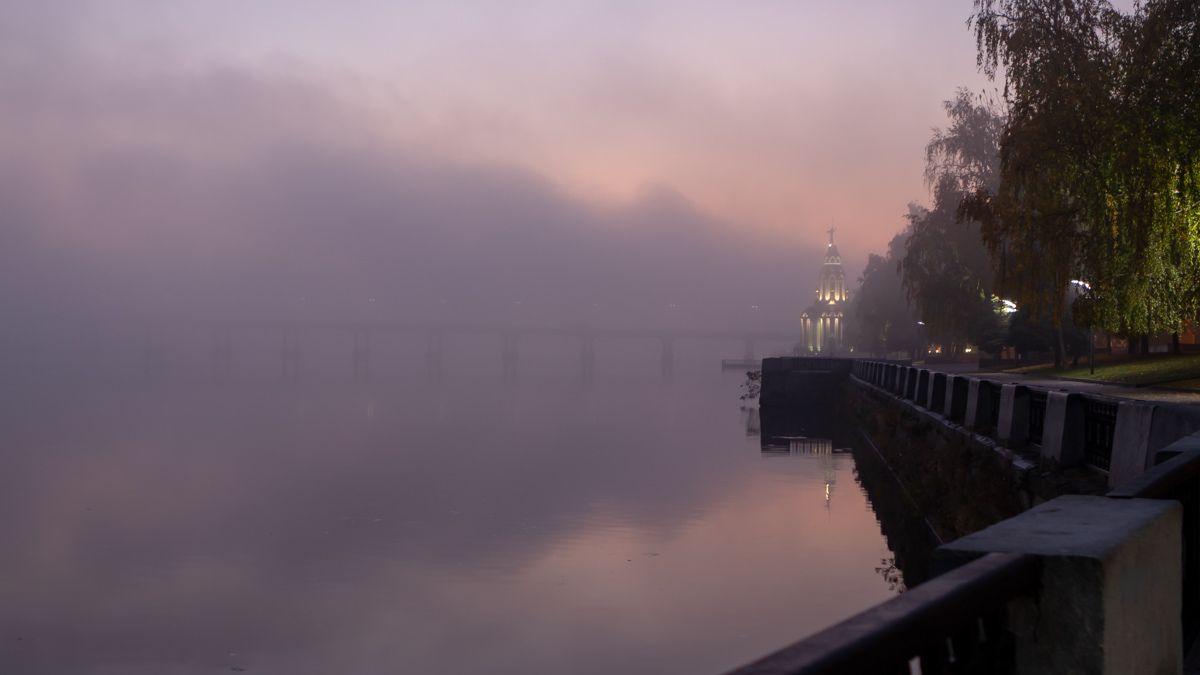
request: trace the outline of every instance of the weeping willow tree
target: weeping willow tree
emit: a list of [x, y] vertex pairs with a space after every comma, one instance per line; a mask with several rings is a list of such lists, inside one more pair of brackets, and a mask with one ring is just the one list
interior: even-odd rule
[[1197, 101], [1200, 73], [1197, 21], [1200, 5], [1192, 0], [1152, 0], [1125, 15], [1103, 0], [977, 0], [971, 22], [977, 39], [979, 67], [991, 78], [1001, 77], [1008, 116], [1000, 141], [999, 183], [995, 190], [981, 188], [964, 203], [964, 212], [977, 219], [997, 272], [997, 288], [1035, 313], [1051, 317], [1060, 337], [1072, 279], [1086, 280], [1091, 290], [1075, 299], [1075, 320], [1118, 334], [1178, 331], [1183, 322], [1195, 319], [1200, 297], [1200, 242], [1197, 182]]

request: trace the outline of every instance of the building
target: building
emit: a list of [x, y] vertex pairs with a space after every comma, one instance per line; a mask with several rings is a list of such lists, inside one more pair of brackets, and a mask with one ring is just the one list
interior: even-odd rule
[[844, 351], [845, 342], [844, 313], [847, 307], [849, 296], [846, 286], [845, 277], [839, 253], [833, 239], [835, 228], [828, 229], [829, 241], [819, 276], [815, 303], [801, 315], [801, 338], [800, 349], [802, 353], [831, 355]]

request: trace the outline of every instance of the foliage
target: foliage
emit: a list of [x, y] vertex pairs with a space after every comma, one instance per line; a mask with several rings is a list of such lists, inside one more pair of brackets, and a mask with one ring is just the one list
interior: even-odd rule
[[1088, 334], [1074, 325], [1068, 316], [1058, 329], [1049, 318], [1035, 316], [1030, 311], [1022, 309], [1012, 315], [1007, 340], [1019, 354], [1026, 355], [1033, 353], [1051, 353], [1059, 350], [1058, 333], [1060, 327], [1063, 337], [1063, 347], [1066, 356], [1076, 362], [1088, 353]]
[[929, 209], [910, 204], [908, 217], [910, 233], [901, 262], [904, 286], [928, 329], [930, 338], [947, 346], [953, 354], [965, 343], [970, 342], [997, 352], [1002, 346], [1003, 325], [993, 301], [991, 259], [981, 237], [979, 223], [963, 216], [961, 204], [971, 194], [995, 189], [999, 165], [998, 142], [1004, 119], [992, 102], [959, 89], [954, 99], [943, 102], [950, 126], [935, 131], [926, 149], [926, 179], [932, 188], [933, 206]]
[[859, 282], [859, 289], [852, 298], [854, 320], [851, 326], [853, 341], [857, 351], [872, 354], [884, 354], [903, 351], [914, 351], [919, 347], [920, 337], [917, 332], [917, 321], [902, 287], [898, 266], [898, 261], [903, 252], [909, 233], [906, 229], [891, 240], [886, 256], [871, 254]]
[[980, 186], [963, 205], [963, 213], [982, 222], [981, 233], [998, 268], [998, 290], [1061, 327], [1072, 279], [1087, 279], [1092, 291], [1075, 302], [1079, 320], [1111, 332], [1138, 333], [1176, 331], [1200, 309], [1200, 23], [1200, 4], [1192, 0], [1149, 0], [1126, 15], [1103, 0], [977, 0], [971, 21], [977, 40], [979, 66], [991, 77], [1003, 76], [1008, 117], [1001, 136], [999, 182], [995, 189]]

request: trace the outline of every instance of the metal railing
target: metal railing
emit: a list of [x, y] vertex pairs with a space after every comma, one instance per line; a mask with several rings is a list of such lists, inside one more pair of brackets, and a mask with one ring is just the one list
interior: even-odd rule
[[1007, 628], [1006, 605], [1010, 600], [1037, 592], [1041, 562], [1033, 555], [994, 552], [930, 580], [890, 600], [734, 671], [730, 675], [829, 675], [849, 673], [910, 673], [910, 663], [916, 659], [923, 675], [966, 671], [984, 665], [992, 673], [1012, 672], [1014, 640]]
[[1031, 443], [1041, 445], [1044, 433], [1046, 412], [1048, 399], [1048, 393], [1044, 391], [1034, 390], [1030, 390], [1029, 409], [1029, 439]]
[[1087, 397], [1085, 401], [1084, 420], [1084, 461], [1088, 464], [1105, 471], [1110, 469], [1114, 434], [1118, 410], [1118, 402]]

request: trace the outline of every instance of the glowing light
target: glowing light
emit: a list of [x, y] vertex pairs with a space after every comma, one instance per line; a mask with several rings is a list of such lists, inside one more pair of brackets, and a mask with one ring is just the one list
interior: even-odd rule
[[1080, 280], [1074, 280], [1074, 279], [1070, 281], [1071, 284], [1089, 291], [1091, 290], [1091, 286], [1088, 282]]

